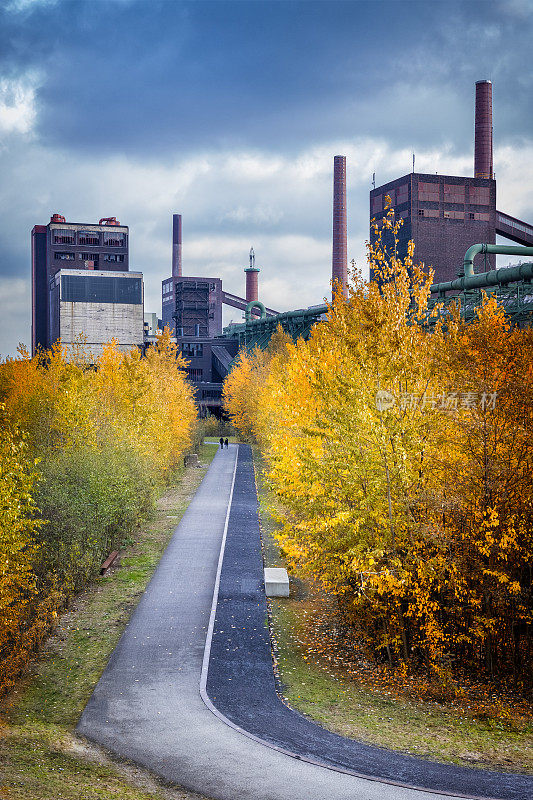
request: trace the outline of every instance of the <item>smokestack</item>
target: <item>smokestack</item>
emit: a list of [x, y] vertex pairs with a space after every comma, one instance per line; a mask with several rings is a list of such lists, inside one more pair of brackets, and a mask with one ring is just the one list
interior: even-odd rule
[[246, 280], [246, 299], [247, 303], [251, 301], [258, 301], [258, 278], [259, 268], [255, 268], [255, 255], [253, 247], [251, 247], [249, 256], [250, 262], [249, 267], [245, 268]]
[[182, 220], [180, 214], [173, 214], [173, 224], [172, 247], [172, 277], [182, 277]]
[[475, 139], [474, 172], [474, 178], [493, 178], [493, 155], [492, 132], [492, 81], [484, 80], [476, 82], [475, 111]]
[[332, 279], [335, 291], [335, 284], [338, 283], [345, 297], [347, 293], [347, 217], [346, 194], [346, 157], [338, 155], [334, 157], [333, 215], [333, 242], [332, 265]]

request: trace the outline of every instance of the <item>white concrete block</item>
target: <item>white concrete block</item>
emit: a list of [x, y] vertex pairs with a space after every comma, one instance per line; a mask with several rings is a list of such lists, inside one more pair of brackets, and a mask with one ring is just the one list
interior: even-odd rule
[[282, 568], [264, 568], [264, 575], [265, 589], [267, 597], [289, 597], [289, 579], [286, 569]]

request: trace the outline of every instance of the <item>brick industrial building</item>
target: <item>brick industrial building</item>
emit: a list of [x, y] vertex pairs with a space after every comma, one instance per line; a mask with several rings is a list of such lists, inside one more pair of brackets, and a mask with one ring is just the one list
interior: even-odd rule
[[[222, 333], [222, 310], [224, 304], [245, 312], [249, 303], [258, 300], [259, 294], [258, 277], [260, 270], [255, 264], [255, 252], [250, 249], [249, 266], [245, 268], [245, 298], [223, 290], [222, 280], [217, 277], [183, 275], [182, 258], [182, 220], [180, 214], [173, 214], [172, 229], [172, 261], [171, 276], [162, 280], [162, 325], [170, 329], [184, 358], [189, 362], [187, 370], [188, 376], [194, 387], [196, 400], [201, 413], [208, 411], [220, 415], [222, 405], [222, 382], [227, 374], [230, 365], [238, 350], [237, 340], [217, 339]], [[269, 315], [278, 314], [274, 309], [266, 308], [265, 312]]]
[[[453, 280], [460, 272], [466, 250], [473, 244], [482, 243], [495, 244], [497, 233], [523, 245], [533, 245], [533, 227], [517, 219], [497, 210], [496, 182], [493, 176], [492, 120], [492, 85], [490, 81], [478, 81], [476, 85], [474, 177], [447, 176], [434, 174], [410, 173], [373, 189], [370, 193], [370, 220], [375, 219], [380, 227], [384, 212], [386, 195], [390, 196], [396, 219], [400, 218], [403, 222], [399, 232], [398, 255], [405, 258], [409, 239], [415, 242], [415, 261], [434, 268], [434, 283]], [[486, 256], [484, 269], [494, 269], [495, 256]], [[384, 231], [383, 242], [390, 247], [392, 242], [389, 232]], [[371, 241], [375, 242], [376, 234], [371, 226]]]
[[123, 349], [143, 345], [143, 285], [141, 273], [130, 273], [128, 260], [129, 236], [128, 227], [120, 225], [115, 218], [102, 218], [98, 224], [82, 223], [68, 223], [63, 216], [54, 213], [48, 225], [36, 225], [32, 231], [32, 354], [40, 348], [48, 349], [59, 337], [67, 346], [81, 335], [85, 336], [87, 344], [96, 356], [101, 350], [102, 344], [116, 338]]

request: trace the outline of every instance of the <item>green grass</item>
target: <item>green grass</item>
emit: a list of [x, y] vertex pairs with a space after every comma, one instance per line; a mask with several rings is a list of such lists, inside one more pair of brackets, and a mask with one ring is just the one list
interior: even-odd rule
[[[311, 589], [299, 580], [291, 585], [291, 598], [269, 600], [272, 632], [276, 647], [279, 673], [288, 703], [326, 728], [354, 739], [440, 762], [533, 774], [533, 720], [522, 717], [504, 722], [496, 716], [478, 719], [470, 711], [467, 700], [463, 707], [413, 700], [391, 690], [369, 688], [369, 682], [331, 665], [323, 656], [318, 656], [308, 645], [306, 632], [316, 606]], [[261, 461], [254, 451], [259, 496], [264, 558], [267, 566], [285, 566], [273, 534], [274, 524], [269, 513], [269, 499], [260, 475]]]
[[165, 798], [190, 799], [196, 796], [182, 790], [166, 788], [146, 773], [130, 765], [109, 758], [101, 751], [77, 738], [72, 731], [130, 616], [147, 584], [176, 525], [186, 509], [216, 451], [215, 444], [207, 443], [200, 450], [201, 469], [193, 467], [186, 470], [175, 485], [162, 496], [153, 518], [138, 534], [134, 542], [122, 551], [119, 566], [100, 579], [75, 599], [26, 677], [0, 707], [0, 761], [1, 765], [0, 798], [12, 800], [92, 800], [98, 798], [120, 798], [124, 800], [161, 800]]
[[497, 719], [478, 720], [469, 715], [468, 710], [429, 702], [418, 702], [383, 691], [371, 690], [338, 669], [333, 669], [318, 659], [301, 644], [305, 610], [309, 607], [306, 600], [271, 600], [271, 615], [274, 638], [277, 643], [278, 667], [289, 704], [327, 728], [348, 737], [437, 761], [468, 766], [475, 766], [533, 774], [533, 724], [524, 720], [520, 723], [504, 723]]

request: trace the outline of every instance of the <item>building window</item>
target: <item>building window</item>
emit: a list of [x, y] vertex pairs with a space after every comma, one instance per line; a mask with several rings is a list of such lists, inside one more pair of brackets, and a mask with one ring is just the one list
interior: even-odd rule
[[[499, 222], [504, 224], [517, 230], [521, 231], [530, 235], [533, 235], [533, 227], [519, 222], [510, 218], [506, 216], [499, 215], [498, 218]], [[478, 214], [477, 217], [485, 218], [489, 219], [489, 215]]]
[[490, 205], [490, 187], [486, 187], [474, 186], [471, 185], [469, 188], [469, 201], [471, 204], [484, 205]]
[[61, 301], [66, 302], [80, 302], [126, 304], [138, 305], [142, 304], [142, 280], [138, 278], [120, 278], [89, 275], [61, 275]]
[[372, 202], [372, 213], [378, 213], [382, 211], [383, 209], [382, 199], [382, 195], [378, 195], [373, 197]]
[[398, 206], [408, 201], [409, 193], [409, 188], [408, 184], [403, 184], [397, 188], [396, 193], [396, 202]]
[[54, 259], [57, 260], [75, 260], [75, 254], [71, 252], [55, 252], [54, 255]]
[[447, 219], [459, 219], [464, 220], [465, 216], [464, 212], [460, 211], [446, 210], [443, 213], [444, 218]]
[[420, 201], [439, 202], [439, 183], [418, 182], [418, 198]]
[[99, 245], [99, 234], [92, 232], [80, 231], [78, 234], [78, 243], [81, 245]]
[[79, 259], [82, 260], [89, 260], [94, 262], [98, 262], [99, 258], [99, 254], [91, 253], [83, 253], [83, 252], [78, 254]]
[[489, 221], [490, 219], [490, 214], [481, 212], [469, 212], [469, 218], [470, 220], [479, 221]]
[[418, 215], [422, 217], [431, 218], [438, 218], [439, 216], [439, 210], [437, 209], [419, 209], [418, 211]]
[[104, 245], [107, 246], [120, 247], [124, 247], [126, 242], [125, 238], [125, 234], [121, 233], [113, 232], [105, 232], [104, 235]]
[[198, 382], [202, 381], [202, 371], [201, 369], [193, 368], [188, 368], [187, 371], [187, 375], [190, 381]]
[[124, 255], [118, 254], [104, 254], [103, 259], [104, 261], [109, 262], [116, 263], [120, 263], [124, 262]]
[[449, 203], [457, 203], [464, 204], [465, 200], [465, 185], [448, 184], [444, 183], [444, 202]]
[[53, 231], [53, 243], [66, 244], [74, 244], [74, 231], [66, 230], [62, 229], [58, 229]]
[[184, 357], [199, 358], [203, 356], [203, 344], [199, 343], [182, 343], [182, 353]]

